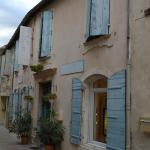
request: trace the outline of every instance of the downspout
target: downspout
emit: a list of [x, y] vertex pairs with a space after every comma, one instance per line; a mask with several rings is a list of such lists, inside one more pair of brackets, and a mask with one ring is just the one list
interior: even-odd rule
[[126, 87], [126, 150], [131, 150], [131, 0], [128, 0], [127, 3], [128, 3], [127, 6], [127, 18], [128, 16], [127, 21], [127, 71], [126, 78], [127, 82]]

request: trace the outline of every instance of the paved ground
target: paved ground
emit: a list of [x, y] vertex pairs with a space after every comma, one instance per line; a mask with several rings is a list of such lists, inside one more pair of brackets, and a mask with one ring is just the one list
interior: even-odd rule
[[0, 126], [0, 150], [31, 150], [29, 147], [31, 146], [27, 145], [21, 145], [19, 144], [20, 140], [21, 139], [17, 139], [16, 135], [12, 134], [8, 133], [10, 132], [5, 128], [6, 127]]

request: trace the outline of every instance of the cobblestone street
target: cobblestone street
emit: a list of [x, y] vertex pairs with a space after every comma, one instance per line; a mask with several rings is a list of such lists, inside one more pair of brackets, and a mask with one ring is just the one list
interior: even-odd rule
[[20, 145], [19, 141], [21, 140], [17, 139], [16, 135], [9, 133], [9, 132], [5, 127], [1, 126], [0, 126], [0, 150], [30, 150], [30, 145]]

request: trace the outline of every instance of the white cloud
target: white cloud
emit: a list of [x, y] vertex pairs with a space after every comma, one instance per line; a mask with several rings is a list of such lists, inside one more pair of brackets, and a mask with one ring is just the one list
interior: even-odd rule
[[[7, 41], [11, 38], [11, 34], [12, 36], [15, 31], [15, 28], [13, 27], [3, 27], [1, 31], [0, 32], [0, 41], [1, 45], [3, 45], [7, 44], [6, 41]], [[0, 26], [0, 28], [1, 28], [1, 27]]]
[[5, 37], [13, 33], [14, 33], [15, 29], [16, 28], [11, 27], [7, 28], [3, 27], [3, 31], [2, 29], [0, 35], [3, 37]]
[[7, 43], [13, 34], [16, 28], [19, 24], [23, 18], [26, 13], [34, 6], [39, 2], [42, 0], [11, 0], [0, 0], [0, 46], [2, 46]]

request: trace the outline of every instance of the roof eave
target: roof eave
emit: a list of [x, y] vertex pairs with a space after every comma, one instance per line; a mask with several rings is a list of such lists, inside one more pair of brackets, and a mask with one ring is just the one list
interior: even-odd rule
[[38, 13], [36, 12], [40, 10], [45, 6], [47, 6], [45, 5], [55, 0], [43, 0], [40, 2], [27, 13], [19, 25], [11, 38], [8, 43], [5, 47], [5, 49], [9, 49], [11, 47], [15, 44], [15, 42], [19, 36], [20, 25], [21, 27], [23, 25], [24, 26], [29, 22], [31, 17], [35, 14]]

